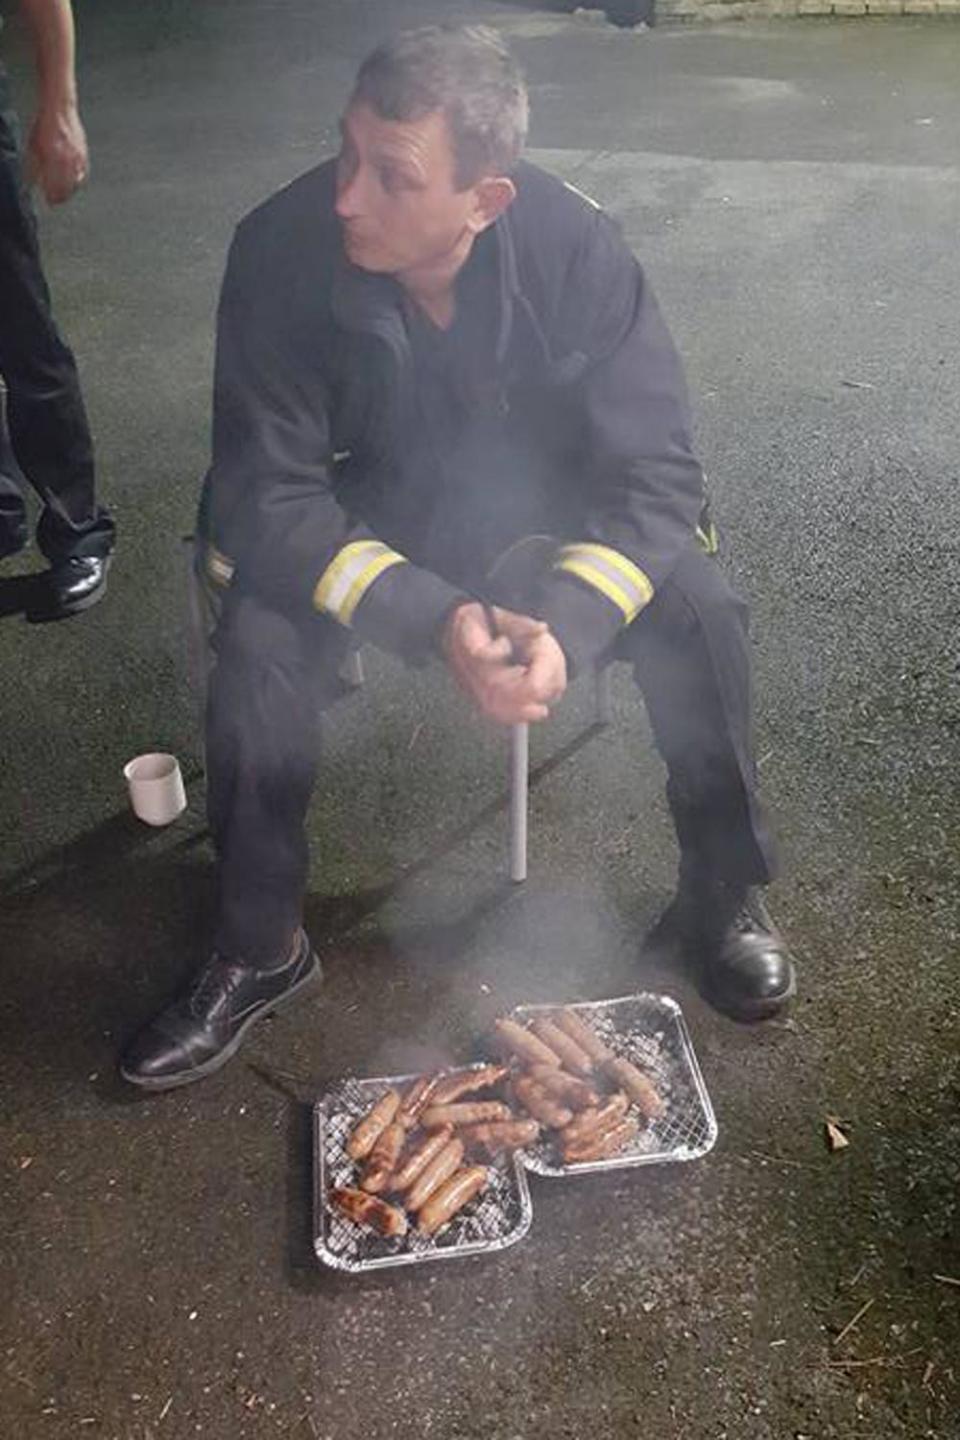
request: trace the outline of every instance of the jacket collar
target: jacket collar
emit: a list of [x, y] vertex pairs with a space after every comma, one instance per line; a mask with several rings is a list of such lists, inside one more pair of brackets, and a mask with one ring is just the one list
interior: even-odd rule
[[514, 319], [515, 300], [521, 299], [515, 249], [509, 209], [497, 219], [492, 229], [494, 240], [497, 246], [497, 257], [499, 281], [500, 322], [498, 331], [495, 354], [498, 366], [504, 362], [509, 347]]
[[338, 228], [331, 294], [331, 307], [335, 322], [347, 331], [378, 334], [387, 339], [392, 339], [397, 326], [403, 329], [401, 307], [402, 296], [401, 287], [392, 277], [366, 272], [351, 264], [344, 253], [340, 233]]
[[[338, 226], [331, 299], [333, 318], [344, 330], [377, 335], [395, 345], [400, 341], [405, 342], [405, 329], [402, 312], [403, 298], [402, 286], [392, 277], [364, 271], [350, 263], [344, 252]], [[496, 248], [497, 294], [500, 320], [496, 328], [495, 359], [499, 366], [504, 360], [510, 344], [515, 300], [520, 293], [515, 249], [508, 211], [500, 216], [487, 233]]]

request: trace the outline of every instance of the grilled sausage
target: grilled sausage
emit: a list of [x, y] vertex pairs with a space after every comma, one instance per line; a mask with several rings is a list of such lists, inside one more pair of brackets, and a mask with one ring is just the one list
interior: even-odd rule
[[511, 1052], [527, 1064], [539, 1063], [559, 1067], [561, 1062], [556, 1053], [522, 1026], [508, 1019], [498, 1019], [495, 1023], [495, 1029], [498, 1040]]
[[404, 1093], [396, 1118], [407, 1130], [413, 1128], [426, 1104], [433, 1096], [440, 1077], [433, 1075], [423, 1075], [412, 1081]]
[[400, 1192], [410, 1187], [429, 1162], [439, 1154], [453, 1137], [453, 1127], [447, 1125], [429, 1132], [410, 1148], [391, 1178], [390, 1189]]
[[573, 1118], [572, 1112], [547, 1093], [544, 1089], [528, 1076], [519, 1076], [513, 1085], [519, 1100], [526, 1110], [538, 1121], [549, 1128], [559, 1129], [569, 1124]]
[[330, 1189], [329, 1202], [351, 1221], [369, 1226], [385, 1236], [404, 1236], [407, 1232], [407, 1219], [403, 1211], [374, 1196], [353, 1188], [344, 1187]]
[[507, 1067], [498, 1065], [488, 1065], [471, 1072], [455, 1074], [440, 1078], [430, 1098], [433, 1105], [441, 1105], [448, 1104], [467, 1094], [471, 1094], [479, 1090], [489, 1088], [501, 1081], [508, 1073]]
[[400, 1096], [396, 1090], [390, 1089], [377, 1102], [353, 1130], [346, 1144], [346, 1152], [351, 1159], [358, 1161], [368, 1156], [382, 1131], [393, 1121], [400, 1103]]
[[621, 1120], [626, 1114], [629, 1107], [627, 1096], [622, 1092], [618, 1092], [601, 1106], [583, 1111], [564, 1128], [561, 1139], [564, 1144], [570, 1141], [576, 1143], [588, 1137], [595, 1137]]
[[584, 1051], [595, 1064], [601, 1064], [612, 1057], [612, 1053], [591, 1028], [571, 1009], [564, 1009], [554, 1013], [551, 1017], [554, 1023]]
[[467, 1149], [475, 1148], [484, 1152], [491, 1157], [504, 1150], [513, 1150], [534, 1143], [539, 1137], [540, 1127], [535, 1119], [504, 1122], [489, 1122], [463, 1127], [459, 1132], [460, 1137]]
[[486, 1167], [473, 1167], [458, 1171], [437, 1190], [418, 1214], [418, 1227], [423, 1233], [431, 1235], [448, 1222], [476, 1195], [487, 1185], [489, 1178]]
[[569, 1075], [552, 1067], [544, 1066], [533, 1066], [529, 1072], [530, 1077], [551, 1095], [563, 1101], [575, 1110], [581, 1110], [599, 1105], [601, 1098], [596, 1090], [582, 1080]]
[[463, 1160], [464, 1148], [462, 1141], [458, 1138], [454, 1138], [425, 1166], [407, 1192], [404, 1201], [405, 1209], [416, 1212], [424, 1205], [429, 1198], [458, 1168]]
[[368, 1193], [378, 1193], [385, 1188], [395, 1167], [405, 1143], [406, 1133], [403, 1125], [395, 1120], [382, 1131], [371, 1152], [360, 1178], [360, 1188]]
[[424, 1128], [431, 1129], [447, 1124], [459, 1125], [492, 1121], [511, 1120], [513, 1116], [508, 1106], [501, 1101], [477, 1101], [469, 1103], [429, 1106], [420, 1118]]
[[593, 1070], [593, 1064], [588, 1053], [574, 1040], [548, 1018], [539, 1017], [532, 1020], [531, 1028], [537, 1037], [559, 1056], [562, 1063], [568, 1070], [579, 1076], [589, 1076]]
[[662, 1115], [666, 1108], [664, 1102], [647, 1076], [628, 1060], [615, 1057], [604, 1063], [604, 1074], [621, 1086], [647, 1119], [655, 1119]]
[[610, 1158], [622, 1151], [625, 1147], [637, 1134], [639, 1127], [637, 1120], [633, 1116], [629, 1116], [599, 1134], [585, 1137], [578, 1141], [567, 1141], [562, 1148], [562, 1155], [565, 1162], [574, 1163]]

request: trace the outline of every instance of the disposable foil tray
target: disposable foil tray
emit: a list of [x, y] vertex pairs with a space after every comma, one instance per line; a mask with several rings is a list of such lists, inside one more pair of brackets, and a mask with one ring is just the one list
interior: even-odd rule
[[[314, 1246], [318, 1259], [337, 1270], [356, 1272], [501, 1251], [523, 1238], [531, 1225], [532, 1209], [526, 1174], [515, 1156], [501, 1156], [488, 1163], [489, 1186], [433, 1237], [418, 1233], [413, 1220], [405, 1237], [384, 1237], [333, 1210], [326, 1197], [331, 1187], [357, 1185], [358, 1166], [346, 1153], [345, 1146], [352, 1129], [390, 1087], [401, 1089], [417, 1077], [409, 1076], [344, 1080], [314, 1106]], [[454, 1074], [478, 1067], [462, 1067], [445, 1073]]]
[[[542, 1176], [565, 1176], [674, 1161], [690, 1161], [708, 1153], [717, 1139], [717, 1122], [679, 1005], [670, 997], [651, 994], [640, 994], [602, 1002], [575, 1004], [563, 1007], [576, 1013], [616, 1055], [631, 1061], [650, 1077], [665, 1103], [665, 1114], [641, 1128], [633, 1141], [614, 1157], [597, 1161], [563, 1162], [554, 1140], [547, 1134], [533, 1146], [517, 1153], [523, 1165]], [[520, 1006], [512, 1014], [519, 1023], [561, 1008], [555, 1004]]]

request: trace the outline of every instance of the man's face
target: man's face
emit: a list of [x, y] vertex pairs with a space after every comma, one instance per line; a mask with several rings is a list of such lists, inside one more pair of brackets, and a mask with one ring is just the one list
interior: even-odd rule
[[440, 110], [415, 121], [399, 122], [384, 119], [365, 103], [354, 101], [348, 107], [341, 122], [342, 143], [337, 162], [337, 190], [336, 211], [342, 223], [344, 249], [350, 261], [364, 270], [398, 275], [442, 261], [470, 229], [479, 227], [477, 186], [458, 191], [454, 184], [454, 158], [446, 119]]

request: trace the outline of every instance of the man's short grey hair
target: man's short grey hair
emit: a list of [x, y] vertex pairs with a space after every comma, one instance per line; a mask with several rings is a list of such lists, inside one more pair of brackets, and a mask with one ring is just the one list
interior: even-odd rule
[[361, 64], [352, 99], [367, 104], [384, 119], [402, 122], [415, 121], [439, 110], [447, 117], [454, 154], [456, 185], [463, 190], [485, 175], [509, 174], [523, 149], [528, 123], [528, 94], [520, 67], [501, 37], [489, 27], [443, 24], [404, 31], [379, 45]]

